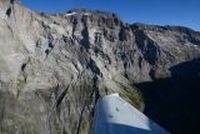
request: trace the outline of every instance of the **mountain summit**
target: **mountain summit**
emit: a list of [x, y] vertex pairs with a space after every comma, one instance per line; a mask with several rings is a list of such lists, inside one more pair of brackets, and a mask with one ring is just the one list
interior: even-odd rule
[[188, 133], [197, 130], [200, 119], [198, 107], [200, 83], [200, 32], [195, 31], [185, 27], [163, 26], [155, 26], [136, 23], [132, 25], [125, 23], [114, 14], [96, 11], [80, 10], [73, 10], [67, 13], [59, 14], [52, 14], [38, 13], [25, 8], [20, 2], [13, 0], [1, 0], [0, 3], [0, 131], [4, 134], [69, 134], [87, 134], [91, 128], [91, 124], [93, 119], [95, 105], [99, 97], [113, 93], [119, 93], [122, 97], [172, 133]]

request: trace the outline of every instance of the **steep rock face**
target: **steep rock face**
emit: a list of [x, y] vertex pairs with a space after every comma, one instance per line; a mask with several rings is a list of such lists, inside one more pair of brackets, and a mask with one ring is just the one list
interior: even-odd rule
[[169, 27], [150, 26], [139, 24], [129, 25], [122, 22], [116, 15], [111, 13], [97, 12], [85, 10], [72, 10], [67, 13], [50, 15], [48, 14], [34, 12], [24, 7], [18, 1], [6, 1], [0, 0], [0, 7], [0, 93], [1, 97], [0, 114], [0, 128], [2, 133], [37, 133], [45, 134], [64, 133], [81, 134], [88, 133], [90, 129], [96, 101], [100, 95], [108, 94], [113, 92], [117, 92], [140, 110], [144, 110], [143, 98], [139, 90], [134, 87], [133, 84], [156, 80], [162, 78], [167, 78], [172, 76], [171, 67], [200, 57], [200, 33], [181, 27]]
[[111, 92], [118, 92], [142, 110], [143, 104], [140, 96], [130, 83], [123, 75], [124, 69], [122, 71], [123, 63], [119, 56], [113, 55], [114, 51], [121, 51], [119, 50], [114, 50], [118, 40], [118, 32], [120, 28], [120, 22], [113, 14], [108, 15], [99, 12], [97, 15], [91, 12], [76, 12], [54, 15], [41, 14], [30, 11], [17, 2], [1, 1], [0, 5], [1, 9], [0, 20], [1, 27], [0, 28], [0, 57], [1, 103], [1, 133], [39, 133], [43, 134], [48, 133], [89, 133], [90, 127], [94, 110], [94, 106], [96, 101], [100, 95], [107, 94]]
[[[151, 40], [147, 39], [149, 45], [154, 41], [155, 45], [150, 48], [159, 50], [152, 52], [148, 49], [144, 51], [148, 54], [145, 59], [150, 59], [150, 61], [155, 63], [149, 74], [154, 81], [144, 81], [137, 84], [138, 87], [142, 90], [145, 100], [145, 106], [144, 113], [146, 114], [155, 121], [159, 122], [161, 126], [165, 127], [171, 132], [176, 134], [178, 133], [183, 134], [192, 133], [196, 133], [200, 119], [199, 112], [199, 108], [195, 106], [197, 106], [199, 101], [200, 87], [199, 80], [200, 82], [200, 70], [199, 47], [199, 33], [183, 27], [173, 27], [167, 26], [163, 27], [157, 26], [147, 26], [140, 24], [136, 24], [132, 27], [134, 27], [140, 31], [140, 37], [143, 37], [141, 33], [145, 33]], [[143, 44], [141, 39], [140, 45]], [[151, 59], [153, 54], [155, 57]], [[159, 55], [158, 57], [155, 55]]]

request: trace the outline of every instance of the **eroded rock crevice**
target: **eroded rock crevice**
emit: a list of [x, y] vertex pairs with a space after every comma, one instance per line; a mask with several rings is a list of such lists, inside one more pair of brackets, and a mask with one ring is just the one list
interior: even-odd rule
[[[188, 104], [193, 104], [198, 101], [199, 95], [198, 91], [199, 87], [199, 67], [200, 49], [199, 45], [200, 39], [200, 33], [196, 31], [183, 27], [163, 26], [157, 26], [141, 24], [128, 25], [123, 22], [114, 14], [99, 11], [83, 10], [73, 10], [72, 12], [55, 14], [36, 13], [23, 7], [18, 1], [10, 0], [11, 4], [5, 5], [6, 9], [0, 9], [1, 13], [7, 17], [0, 19], [1, 28], [0, 35], [0, 100], [0, 133], [16, 134], [19, 133], [42, 134], [58, 134], [62, 133], [75, 134], [88, 134], [91, 129], [96, 102], [101, 96], [113, 93], [118, 93], [133, 105], [154, 119], [160, 124], [173, 132], [181, 133], [183, 128], [187, 129], [187, 125], [194, 130], [198, 130], [189, 124], [193, 121], [195, 127], [200, 119], [186, 116], [196, 111], [193, 106], [190, 111], [186, 110], [179, 111], [179, 108], [187, 108], [188, 105], [183, 106], [178, 102], [188, 103], [182, 98], [189, 97]], [[15, 15], [16, 19], [8, 19]], [[181, 126], [175, 125], [182, 121]], [[135, 84], [141, 89], [136, 89]], [[174, 113], [180, 113], [181, 117]], [[178, 122], [172, 122], [176, 118]], [[171, 105], [177, 108], [172, 109]]]

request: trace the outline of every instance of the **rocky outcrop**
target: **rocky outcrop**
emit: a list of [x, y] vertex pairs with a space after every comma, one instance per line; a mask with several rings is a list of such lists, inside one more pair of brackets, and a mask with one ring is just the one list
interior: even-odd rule
[[164, 27], [139, 24], [130, 25], [123, 22], [114, 14], [97, 11], [81, 10], [72, 10], [66, 13], [58, 14], [54, 14], [36, 13], [26, 8], [17, 1], [10, 1], [0, 0], [0, 7], [0, 96], [0, 129], [2, 133], [17, 133], [49, 134], [62, 133], [81, 134], [88, 133], [91, 127], [95, 104], [99, 96], [115, 92], [120, 93], [123, 97], [134, 105], [140, 110], [144, 110], [144, 101], [140, 91], [133, 84], [167, 78], [172, 76], [170, 68], [181, 63], [200, 58], [200, 33], [187, 28], [166, 26]]

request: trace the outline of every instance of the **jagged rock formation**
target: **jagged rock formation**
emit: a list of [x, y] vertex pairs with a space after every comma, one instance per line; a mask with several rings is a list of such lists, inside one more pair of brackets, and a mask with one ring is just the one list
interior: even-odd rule
[[[123, 22], [114, 14], [110, 13], [78, 10], [73, 10], [67, 13], [59, 14], [51, 14], [37, 13], [30, 10], [21, 5], [19, 1], [13, 1], [1, 0], [0, 3], [0, 101], [0, 127], [1, 133], [6, 133], [51, 134], [61, 133], [82, 134], [89, 133], [93, 116], [95, 103], [100, 95], [108, 94], [114, 92], [118, 92], [126, 99], [141, 110], [145, 109], [143, 99], [141, 93], [134, 85], [140, 83], [173, 77], [173, 73], [170, 69], [175, 66], [187, 61], [197, 60], [195, 67], [199, 68], [200, 48], [200, 33], [187, 28], [166, 26], [164, 27], [139, 24], [130, 25]], [[174, 132], [173, 126], [163, 125]], [[195, 75], [195, 80], [199, 79], [199, 71]], [[159, 89], [158, 97], [161, 91]]]

